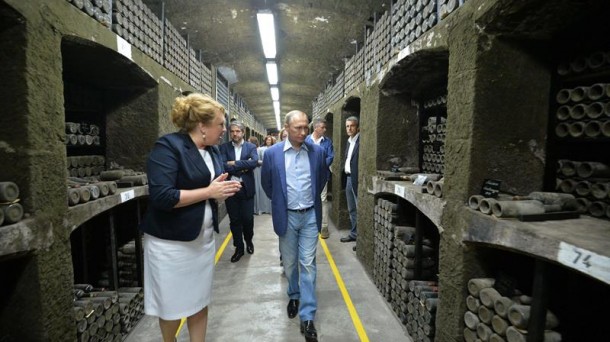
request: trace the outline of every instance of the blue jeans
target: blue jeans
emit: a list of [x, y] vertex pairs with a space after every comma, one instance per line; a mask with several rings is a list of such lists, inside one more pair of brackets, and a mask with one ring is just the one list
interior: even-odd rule
[[285, 235], [279, 237], [279, 245], [284, 267], [285, 273], [288, 280], [288, 289], [287, 294], [290, 299], [296, 299], [300, 300], [299, 316], [302, 321], [310, 320], [314, 320], [317, 307], [317, 302], [315, 290], [316, 278], [316, 253], [318, 238], [318, 231], [316, 221], [315, 211], [313, 209], [303, 213], [288, 211], [288, 227]]
[[353, 238], [357, 238], [357, 196], [353, 188], [351, 179], [348, 175], [346, 185], [346, 194], [348, 210], [351, 223], [351, 228], [349, 236]]

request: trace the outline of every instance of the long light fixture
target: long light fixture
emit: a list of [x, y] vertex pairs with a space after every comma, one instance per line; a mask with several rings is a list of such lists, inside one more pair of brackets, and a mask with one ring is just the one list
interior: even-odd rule
[[277, 63], [274, 61], [268, 61], [266, 64], [266, 68], [268, 79], [270, 85], [277, 85], [278, 81], [278, 74]]
[[272, 99], [274, 101], [279, 101], [279, 88], [276, 86], [271, 86], [270, 90]]
[[276, 43], [275, 34], [274, 15], [270, 12], [264, 11], [257, 13], [257, 19], [259, 31], [260, 38], [262, 43], [264, 54], [267, 59], [274, 59], [276, 56]]
[[273, 13], [269, 10], [263, 10], [257, 13], [257, 20], [260, 38], [262, 45], [266, 61], [266, 70], [269, 83], [271, 87], [270, 89], [277, 126], [278, 130], [280, 130], [280, 119], [279, 86], [278, 88], [279, 74], [277, 64], [275, 60], [277, 52], [275, 33], [275, 21]]

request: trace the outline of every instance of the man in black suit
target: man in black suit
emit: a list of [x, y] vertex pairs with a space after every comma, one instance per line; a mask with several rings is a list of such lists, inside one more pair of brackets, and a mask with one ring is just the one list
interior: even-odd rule
[[242, 185], [240, 191], [225, 201], [230, 221], [230, 227], [233, 237], [234, 246], [236, 247], [235, 252], [231, 258], [231, 262], [237, 262], [244, 254], [244, 239], [247, 251], [250, 255], [254, 253], [253, 239], [254, 207], [255, 184], [253, 170], [258, 166], [258, 153], [255, 145], [249, 142], [245, 141], [244, 136], [245, 129], [242, 123], [235, 121], [230, 124], [230, 133], [231, 141], [225, 143], [220, 146], [220, 150], [224, 165], [224, 169], [229, 175], [231, 180], [239, 181]]
[[349, 215], [351, 223], [351, 227], [349, 235], [340, 239], [341, 242], [347, 242], [356, 241], [357, 235], [357, 209], [358, 173], [358, 169], [359, 147], [360, 143], [359, 136], [359, 120], [356, 116], [351, 116], [346, 119], [346, 130], [348, 137], [348, 143], [345, 154], [342, 182], [345, 189]]

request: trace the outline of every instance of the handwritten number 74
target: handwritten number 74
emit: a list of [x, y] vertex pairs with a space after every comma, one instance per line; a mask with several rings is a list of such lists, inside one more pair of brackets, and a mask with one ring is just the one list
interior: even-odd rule
[[[576, 254], [576, 256], [573, 262], [575, 264], [577, 264], [580, 260], [581, 262], [581, 263], [587, 267], [591, 267], [590, 259], [592, 255], [588, 254], [583, 257], [583, 253], [577, 250], [573, 250]], [[581, 259], [582, 257], [582, 261]]]

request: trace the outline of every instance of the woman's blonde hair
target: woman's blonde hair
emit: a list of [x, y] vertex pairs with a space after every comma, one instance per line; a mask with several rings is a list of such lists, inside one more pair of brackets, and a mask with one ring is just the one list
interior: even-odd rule
[[192, 93], [186, 96], [181, 96], [175, 99], [171, 113], [171, 120], [176, 127], [183, 131], [189, 132], [195, 128], [200, 122], [206, 125], [210, 123], [215, 119], [216, 111], [220, 110], [224, 115], [225, 111], [225, 107], [210, 97], [210, 96], [198, 93]]

